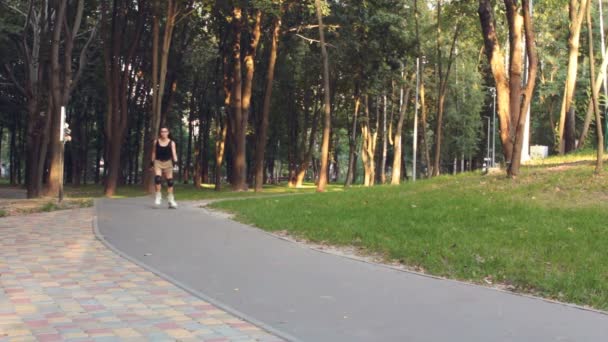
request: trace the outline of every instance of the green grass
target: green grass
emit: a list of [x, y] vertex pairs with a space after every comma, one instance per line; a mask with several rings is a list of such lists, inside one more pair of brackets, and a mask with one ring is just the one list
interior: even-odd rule
[[525, 163], [530, 166], [541, 165], [551, 165], [558, 164], [579, 162], [586, 161], [592, 161], [596, 160], [597, 155], [595, 150], [586, 148], [588, 149], [585, 149], [574, 151], [568, 154], [562, 155], [554, 155], [544, 159], [533, 159]]
[[358, 247], [366, 252], [381, 255], [388, 261], [396, 260], [431, 274], [480, 283], [490, 280], [494, 283], [507, 284], [516, 290], [555, 299], [587, 305], [606, 310], [608, 306], [608, 186], [606, 176], [593, 176], [593, 164], [584, 162], [564, 167], [526, 167], [517, 181], [508, 180], [502, 175], [467, 174], [454, 177], [446, 176], [396, 187], [382, 186], [371, 189], [355, 188], [342, 192], [234, 201], [216, 202], [213, 207], [235, 213], [237, 219], [271, 231], [286, 231], [295, 236], [319, 243]]
[[[311, 183], [305, 183], [302, 188], [290, 188], [284, 184], [280, 185], [264, 185], [262, 192], [256, 192], [252, 189], [245, 192], [232, 192], [229, 185], [225, 185], [220, 192], [214, 190], [213, 186], [209, 185], [205, 185], [202, 189], [197, 189], [190, 185], [177, 185], [175, 189], [176, 199], [181, 200], [204, 200], [232, 198], [273, 196], [287, 194], [295, 194], [314, 193], [316, 190], [316, 186]], [[328, 186], [328, 192], [339, 192], [343, 191], [343, 186], [333, 184]]]
[[[83, 185], [76, 187], [67, 184], [64, 189], [65, 191], [65, 200], [60, 204], [56, 203], [56, 199], [46, 198], [27, 200], [6, 201], [0, 204], [0, 217], [19, 214], [26, 214], [78, 208], [84, 208], [93, 206], [94, 198], [104, 197], [104, 190], [102, 185]], [[296, 189], [287, 187], [286, 185], [270, 185], [264, 186], [263, 191], [258, 193], [251, 190], [243, 192], [232, 192], [229, 185], [224, 185], [221, 192], [215, 191], [213, 185], [206, 184], [200, 189], [195, 188], [193, 185], [177, 184], [175, 188], [177, 201], [188, 201], [211, 200], [237, 198], [264, 197], [263, 196], [287, 194], [310, 193], [314, 192], [316, 188], [314, 184], [309, 183], [300, 188]], [[122, 198], [143, 196], [147, 195], [140, 184], [133, 186], [122, 186], [117, 189], [117, 194], [112, 198]], [[327, 191], [343, 191], [342, 187], [338, 185], [330, 185]]]
[[42, 212], [50, 212], [54, 211], [59, 210], [61, 209], [60, 205], [59, 205], [55, 202], [49, 202], [41, 206], [39, 210]]
[[[181, 201], [184, 200], [192, 201], [199, 200], [263, 196], [285, 194], [308, 193], [315, 192], [315, 185], [311, 183], [305, 183], [302, 188], [289, 188], [285, 184], [277, 185], [265, 185], [262, 192], [257, 193], [252, 190], [241, 192], [232, 192], [229, 184], [222, 185], [222, 190], [218, 192], [214, 190], [214, 186], [210, 184], [205, 184], [202, 188], [198, 189], [191, 184], [184, 184], [176, 183], [175, 187], [176, 199]], [[86, 185], [78, 187], [65, 186], [66, 197], [79, 199], [103, 197], [104, 193], [103, 186], [99, 185]], [[114, 198], [121, 198], [145, 196], [146, 194], [141, 185], [136, 185], [132, 186], [122, 186], [118, 188]], [[328, 191], [343, 191], [342, 187], [338, 185], [328, 185]], [[162, 191], [166, 191], [165, 187]]]

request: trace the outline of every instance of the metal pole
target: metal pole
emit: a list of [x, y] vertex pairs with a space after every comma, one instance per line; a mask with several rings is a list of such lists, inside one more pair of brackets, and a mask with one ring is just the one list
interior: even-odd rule
[[496, 88], [492, 88], [493, 90], [492, 95], [493, 93], [493, 120], [492, 141], [492, 167], [496, 167], [496, 143], [495, 145], [496, 139], [496, 92]]
[[416, 180], [417, 155], [417, 146], [418, 124], [418, 108], [419, 86], [419, 72], [420, 60], [418, 57], [416, 60], [416, 87], [415, 110], [414, 126], [413, 139], [413, 163], [412, 178], [415, 183]]
[[490, 129], [490, 119], [492, 119], [488, 116], [486, 116], [487, 120], [487, 153], [486, 162], [489, 163], [490, 157], [490, 134], [491, 136]]
[[60, 204], [63, 201], [64, 195], [64, 179], [63, 181], [64, 175], [64, 159], [65, 137], [65, 126], [66, 116], [65, 107], [63, 106], [61, 107], [60, 130], [60, 138], [59, 136], [61, 146], [59, 151], [60, 155], [59, 176], [59, 191], [58, 200]]
[[[602, 58], [605, 58], [605, 41], [604, 26], [603, 15], [602, 0], [598, 0], [599, 6], [600, 28], [601, 37], [601, 41], [602, 49], [600, 49], [602, 54]], [[606, 71], [605, 69], [601, 72], [603, 72], [603, 84], [604, 88], [605, 96], [608, 97], [608, 81], [606, 77]]]

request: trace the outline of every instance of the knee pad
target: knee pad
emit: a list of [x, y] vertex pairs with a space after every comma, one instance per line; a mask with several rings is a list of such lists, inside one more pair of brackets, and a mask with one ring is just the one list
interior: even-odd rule
[[167, 182], [167, 186], [169, 187], [173, 187], [174, 185], [173, 179], [168, 179]]
[[160, 185], [162, 182], [162, 177], [160, 176], [155, 176], [154, 180], [156, 185]]

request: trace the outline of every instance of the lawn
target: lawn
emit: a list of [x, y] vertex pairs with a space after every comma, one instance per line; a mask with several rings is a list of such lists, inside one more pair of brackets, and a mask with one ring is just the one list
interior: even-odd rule
[[410, 183], [395, 187], [353, 188], [346, 191], [281, 197], [217, 202], [212, 207], [235, 213], [236, 219], [270, 231], [286, 231], [291, 235], [317, 243], [357, 247], [365, 253], [380, 255], [387, 261], [398, 261], [408, 266], [431, 274], [483, 284], [500, 284], [517, 291], [608, 310], [608, 184], [606, 176], [594, 176], [592, 162], [582, 161], [556, 167], [547, 159], [546, 164], [526, 167], [516, 181], [506, 179], [503, 174], [497, 175], [463, 174]]
[[[22, 199], [0, 199], [0, 217], [50, 211], [88, 207], [92, 206], [94, 198], [104, 197], [104, 190], [102, 185], [89, 184], [76, 187], [69, 185], [65, 185], [65, 200], [59, 204], [55, 198]], [[179, 183], [175, 185], [176, 201], [193, 201], [230, 198], [240, 198], [287, 194], [310, 193], [314, 192], [316, 188], [314, 184], [309, 183], [298, 189], [290, 188], [285, 185], [265, 185], [262, 192], [257, 193], [252, 190], [244, 192], [232, 192], [228, 184], [223, 186], [221, 191], [215, 191], [213, 185], [205, 184], [202, 188], [198, 189], [191, 185]], [[116, 194], [113, 198], [122, 198], [147, 196], [141, 185], [118, 186]], [[17, 188], [5, 184], [0, 186], [5, 191], [19, 191], [23, 192], [26, 190]], [[338, 185], [329, 185], [328, 191], [343, 191], [343, 187]], [[166, 187], [162, 192], [166, 194]]]
[[[304, 184], [303, 188], [289, 188], [285, 184], [277, 185], [265, 185], [262, 192], [255, 192], [251, 190], [244, 192], [232, 192], [229, 184], [224, 185], [221, 191], [215, 191], [213, 185], [209, 184], [204, 184], [199, 190], [190, 184], [175, 183], [175, 195], [177, 201], [192, 201], [213, 199], [234, 198], [251, 197], [286, 194], [309, 193], [315, 192], [316, 187], [310, 183]], [[88, 185], [77, 187], [66, 186], [66, 196], [70, 198], [90, 198], [103, 197], [103, 187], [99, 185]], [[147, 196], [141, 185], [133, 186], [122, 186], [118, 188], [114, 198], [119, 198]], [[330, 192], [339, 191], [343, 191], [343, 186], [333, 184], [328, 187]], [[163, 194], [166, 195], [166, 188], [163, 187]]]

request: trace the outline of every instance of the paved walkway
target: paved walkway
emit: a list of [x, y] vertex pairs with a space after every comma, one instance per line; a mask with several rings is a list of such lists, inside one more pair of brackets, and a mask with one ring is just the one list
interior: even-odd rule
[[440, 280], [318, 252], [301, 245], [282, 240], [253, 228], [226, 219], [219, 215], [182, 203], [179, 210], [153, 209], [149, 198], [98, 201], [97, 211], [100, 231], [110, 243], [120, 250], [232, 310], [240, 312], [297, 340], [314, 342], [403, 341], [497, 342], [502, 341], [525, 342], [565, 341], [608, 342], [608, 315], [448, 280]]
[[115, 254], [95, 238], [92, 229], [93, 209], [81, 209], [0, 219], [0, 341], [220, 341], [278, 341], [279, 339], [246, 322], [236, 318]]

